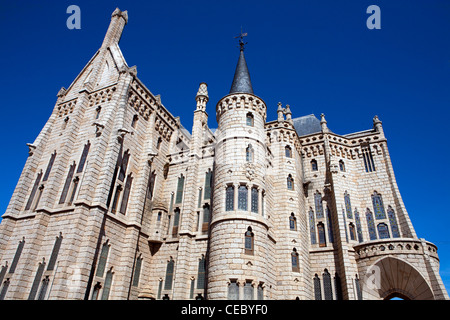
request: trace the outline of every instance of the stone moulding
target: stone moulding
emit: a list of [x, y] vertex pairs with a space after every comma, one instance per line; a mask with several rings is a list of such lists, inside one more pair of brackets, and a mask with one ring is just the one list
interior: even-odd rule
[[428, 255], [438, 260], [437, 248], [434, 244], [423, 239], [400, 238], [394, 239], [390, 239], [384, 239], [365, 242], [354, 246], [355, 254], [357, 260], [377, 256], [393, 254], [409, 254]]

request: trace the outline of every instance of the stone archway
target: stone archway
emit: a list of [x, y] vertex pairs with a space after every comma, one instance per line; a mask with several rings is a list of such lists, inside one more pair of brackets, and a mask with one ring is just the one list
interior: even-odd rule
[[407, 262], [401, 259], [388, 256], [378, 260], [368, 268], [361, 284], [361, 288], [363, 293], [363, 299], [368, 300], [390, 299], [393, 297], [399, 297], [403, 299], [414, 300], [434, 300], [433, 292], [425, 279], [417, 269]]

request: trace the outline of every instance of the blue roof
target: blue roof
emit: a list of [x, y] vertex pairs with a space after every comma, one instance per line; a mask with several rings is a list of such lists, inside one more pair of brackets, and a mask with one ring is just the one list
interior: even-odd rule
[[315, 133], [321, 132], [321, 128], [320, 121], [318, 118], [317, 119], [313, 113], [309, 115], [291, 119], [293, 120], [294, 127], [297, 132], [298, 135], [301, 136], [307, 135]]

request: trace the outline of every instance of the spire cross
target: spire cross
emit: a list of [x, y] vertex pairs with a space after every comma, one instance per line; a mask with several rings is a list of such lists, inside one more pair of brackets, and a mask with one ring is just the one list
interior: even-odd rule
[[248, 43], [246, 42], [244, 43], [242, 39], [248, 35], [248, 33], [243, 33], [242, 28], [241, 26], [241, 31], [239, 36], [233, 37], [236, 38], [240, 38], [239, 40], [240, 50], [243, 51], [244, 49], [244, 45]]

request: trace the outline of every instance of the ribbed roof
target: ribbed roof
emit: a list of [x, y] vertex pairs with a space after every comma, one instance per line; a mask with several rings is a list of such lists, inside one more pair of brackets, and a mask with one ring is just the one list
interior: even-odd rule
[[321, 132], [321, 128], [320, 119], [316, 118], [314, 114], [309, 114], [311, 115], [308, 115], [292, 119], [293, 121], [294, 127], [297, 132], [298, 135], [301, 136], [307, 135], [309, 134]]
[[249, 93], [253, 94], [253, 90], [247, 65], [242, 47], [241, 49], [239, 58], [235, 72], [233, 82], [229, 93]]

